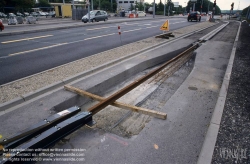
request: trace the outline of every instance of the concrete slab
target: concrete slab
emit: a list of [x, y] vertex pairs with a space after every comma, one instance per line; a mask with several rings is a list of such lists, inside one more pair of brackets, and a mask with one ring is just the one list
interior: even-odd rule
[[[100, 71], [90, 76], [87, 76], [74, 82], [74, 87], [75, 86], [101, 96], [105, 93], [106, 90], [120, 83], [126, 79], [146, 69], [154, 66], [166, 61], [166, 60], [170, 59], [175, 55], [182, 51], [180, 48], [188, 46], [193, 40], [185, 39], [184, 40], [180, 40], [169, 45], [164, 45], [159, 48], [148, 51], [138, 56], [126, 60], [122, 63], [117, 64], [113, 67], [107, 68]], [[3, 138], [22, 130], [31, 125], [38, 122], [43, 119], [55, 113], [76, 105], [80, 106], [90, 100], [88, 98], [84, 98], [72, 93], [68, 91], [64, 91], [62, 87], [59, 89], [53, 90], [49, 93], [42, 95], [34, 100], [27, 101], [27, 102], [16, 107], [8, 109], [9, 113], [4, 114], [0, 116], [0, 123], [2, 128], [1, 133]], [[177, 52], [173, 52], [177, 50]]]
[[[112, 164], [119, 163], [129, 163], [133, 164], [142, 163], [153, 163], [157, 164], [168, 163], [195, 163], [198, 159], [212, 114], [214, 109], [226, 69], [225, 65], [229, 60], [230, 52], [217, 47], [222, 47], [229, 49], [233, 44], [224, 43], [217, 43], [208, 41], [206, 45], [204, 45], [197, 50], [195, 67], [191, 73], [181, 86], [162, 107], [158, 107], [160, 102], [155, 102], [158, 97], [153, 97], [152, 103], [148, 103], [142, 106], [151, 109], [156, 109], [167, 113], [169, 118], [165, 121], [152, 118], [151, 120], [139, 134], [128, 139], [96, 129], [90, 129], [82, 128], [71, 136], [69, 141], [57, 146], [64, 148], [72, 147], [77, 148], [86, 148], [85, 157], [85, 163], [108, 163]], [[141, 56], [141, 59], [146, 58], [149, 56]], [[214, 58], [219, 60], [212, 60], [208, 58]], [[206, 59], [210, 61], [205, 63]], [[216, 126], [214, 132], [216, 135]], [[79, 86], [82, 84], [75, 84]]]

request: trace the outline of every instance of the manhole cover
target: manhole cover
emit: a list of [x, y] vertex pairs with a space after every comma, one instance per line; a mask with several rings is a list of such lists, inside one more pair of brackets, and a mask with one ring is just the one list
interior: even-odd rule
[[188, 89], [193, 90], [197, 90], [197, 88], [195, 87], [188, 87]]

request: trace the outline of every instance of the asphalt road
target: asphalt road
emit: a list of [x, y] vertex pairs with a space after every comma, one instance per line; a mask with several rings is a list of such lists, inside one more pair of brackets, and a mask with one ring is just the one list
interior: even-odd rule
[[[157, 35], [162, 33], [159, 29], [165, 20], [163, 19], [157, 19], [155, 20], [148, 20], [128, 22], [107, 24], [98, 24], [95, 26], [81, 27], [49, 31], [18, 35], [0, 37], [0, 70], [1, 74], [0, 79], [0, 85], [40, 72], [70, 62], [107, 50], [126, 44]], [[200, 22], [187, 22], [186, 17], [184, 18], [178, 18], [170, 19], [170, 30], [173, 30], [194, 24]], [[121, 35], [121, 40], [117, 29], [118, 24], [121, 28], [122, 33]]]

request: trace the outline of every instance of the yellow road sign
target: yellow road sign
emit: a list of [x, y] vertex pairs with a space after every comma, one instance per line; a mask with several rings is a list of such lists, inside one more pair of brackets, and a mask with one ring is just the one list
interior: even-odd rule
[[167, 20], [167, 22], [166, 20], [162, 26], [161, 26], [160, 30], [169, 31], [169, 20]]

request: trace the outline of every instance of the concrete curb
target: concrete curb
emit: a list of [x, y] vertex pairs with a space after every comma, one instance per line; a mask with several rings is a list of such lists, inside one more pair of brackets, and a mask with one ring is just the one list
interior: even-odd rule
[[[183, 38], [191, 35], [195, 33], [206, 29], [213, 26], [211, 26], [186, 34], [181, 35], [183, 36], [178, 37], [171, 41], [168, 40], [162, 43], [152, 46], [128, 55], [124, 57], [119, 58], [115, 60], [111, 61], [100, 66], [87, 71], [82, 72], [75, 75], [71, 77], [64, 79], [61, 81], [56, 82], [32, 92], [22, 95], [18, 98], [8, 101], [4, 103], [0, 104], [0, 112], [12, 107], [13, 107], [29, 100], [45, 93], [51, 90], [58, 88], [83, 77], [91, 74], [96, 72], [113, 65], [117, 63], [121, 62], [132, 57], [134, 57], [140, 54], [150, 50], [154, 48], [156, 48], [166, 44], [169, 44], [179, 40]], [[51, 69], [50, 69], [33, 75], [2, 85], [0, 87], [3, 86], [10, 85], [11, 83], [18, 82], [18, 81], [26, 79], [30, 77], [38, 75], [53, 69], [58, 68], [56, 67]], [[61, 65], [63, 66], [69, 64], [68, 62], [67, 64]], [[78, 61], [74, 61], [70, 63], [73, 63]], [[60, 67], [62, 66], [57, 66]]]
[[237, 35], [235, 39], [232, 51], [230, 57], [226, 72], [223, 81], [220, 91], [218, 99], [214, 110], [210, 124], [201, 150], [198, 160], [197, 164], [210, 164], [212, 161], [213, 154], [219, 130], [221, 120], [223, 112], [227, 94], [228, 89], [229, 85], [229, 82], [232, 70], [235, 54], [238, 40], [241, 26], [241, 21], [238, 30]]

